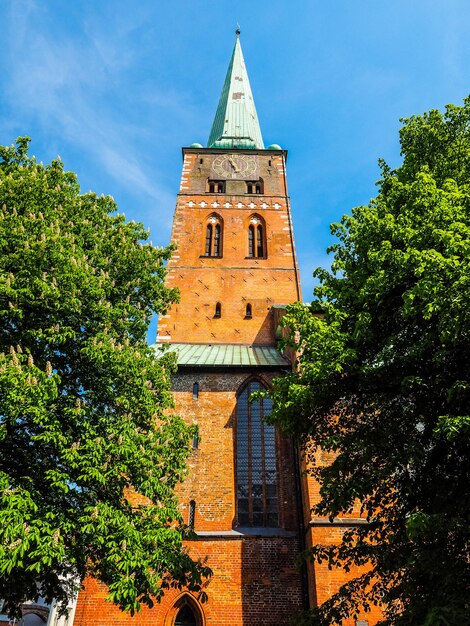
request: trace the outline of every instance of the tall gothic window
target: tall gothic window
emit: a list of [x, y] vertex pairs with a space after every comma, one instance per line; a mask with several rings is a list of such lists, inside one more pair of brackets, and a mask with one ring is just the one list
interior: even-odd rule
[[266, 258], [266, 247], [265, 236], [266, 234], [264, 220], [260, 217], [255, 215], [250, 218], [250, 223], [248, 227], [248, 257], [255, 258]]
[[254, 392], [265, 389], [259, 381], [252, 380], [243, 389], [238, 398], [237, 407], [236, 437], [237, 441], [236, 469], [237, 487], [237, 518], [239, 526], [268, 527], [278, 527], [277, 480], [275, 434], [274, 427], [265, 423], [262, 419], [269, 415], [272, 409], [272, 399], [264, 398], [259, 401], [249, 402], [250, 395]]
[[205, 243], [204, 256], [209, 257], [222, 257], [223, 231], [223, 222], [219, 215], [215, 214], [209, 216], [206, 226], [205, 237]]

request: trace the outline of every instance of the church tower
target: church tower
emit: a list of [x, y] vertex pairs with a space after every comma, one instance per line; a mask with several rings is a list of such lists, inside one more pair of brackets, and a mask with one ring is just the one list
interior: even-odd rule
[[300, 497], [293, 445], [262, 419], [271, 412], [271, 400], [249, 403], [250, 393], [270, 387], [272, 379], [290, 369], [291, 363], [276, 350], [276, 332], [283, 306], [301, 298], [286, 177], [287, 152], [274, 144], [265, 149], [238, 34], [206, 148], [198, 144], [183, 149], [183, 169], [173, 224], [172, 241], [177, 247], [168, 265], [168, 286], [180, 288], [181, 302], [159, 319], [158, 342], [171, 342], [170, 349], [178, 354], [178, 371], [173, 382], [177, 413], [199, 426], [200, 440], [195, 442], [190, 462], [190, 473], [179, 493], [180, 502], [199, 539], [190, 545], [191, 554], [207, 557], [214, 574], [207, 590], [208, 602], [201, 607], [191, 604], [195, 624], [273, 626], [284, 624], [303, 607], [302, 579], [295, 562], [299, 554]]
[[300, 287], [295, 253], [285, 168], [287, 153], [275, 144], [265, 150], [238, 34], [207, 146], [196, 144], [183, 149], [183, 170], [173, 225], [172, 240], [178, 247], [169, 264], [169, 285], [178, 286], [181, 292], [181, 303], [159, 321], [158, 341], [211, 346], [224, 344], [251, 347], [276, 345], [272, 305], [300, 300]]

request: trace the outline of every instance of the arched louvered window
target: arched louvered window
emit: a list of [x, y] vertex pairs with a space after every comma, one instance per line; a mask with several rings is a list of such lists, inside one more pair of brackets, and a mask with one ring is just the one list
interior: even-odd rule
[[225, 181], [221, 180], [208, 180], [207, 183], [206, 191], [210, 193], [225, 193], [226, 186]]
[[253, 380], [245, 386], [238, 397], [237, 406], [236, 437], [237, 442], [236, 459], [237, 503], [237, 518], [239, 526], [266, 527], [278, 527], [278, 521], [277, 478], [275, 432], [274, 427], [265, 423], [262, 419], [271, 413], [272, 407], [272, 401], [269, 397], [249, 403], [250, 396], [253, 392], [265, 389], [259, 381]]
[[193, 610], [192, 609], [189, 604], [184, 604], [178, 612], [175, 622], [175, 626], [197, 626], [198, 622]]
[[257, 258], [266, 258], [266, 233], [264, 219], [257, 215], [253, 215], [250, 219], [250, 222], [248, 228], [248, 257]]
[[263, 192], [263, 181], [264, 180], [260, 179], [256, 181], [247, 181], [246, 184], [246, 190], [248, 194], [262, 194]]
[[212, 214], [208, 219], [206, 226], [205, 244], [204, 251], [204, 256], [211, 257], [222, 257], [223, 233], [223, 221], [221, 217], [216, 214]]

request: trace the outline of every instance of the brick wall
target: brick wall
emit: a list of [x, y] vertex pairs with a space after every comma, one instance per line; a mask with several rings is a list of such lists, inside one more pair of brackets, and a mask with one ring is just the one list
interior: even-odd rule
[[[289, 201], [286, 188], [283, 154], [274, 155], [264, 151], [256, 155], [261, 173], [265, 180], [265, 191], [264, 195], [204, 193], [204, 187], [211, 174], [211, 163], [219, 155], [205, 151], [201, 153], [185, 152], [183, 175], [173, 222], [172, 241], [178, 246], [169, 263], [168, 285], [179, 287], [182, 297], [181, 304], [175, 305], [168, 314], [159, 318], [159, 340], [164, 341], [204, 343], [274, 344], [275, 329], [270, 307], [276, 303], [289, 303], [300, 299], [300, 287], [293, 238]], [[248, 226], [254, 213], [264, 220], [266, 235], [266, 258], [248, 258]], [[215, 212], [223, 222], [222, 257], [205, 257], [205, 236], [208, 219]], [[220, 318], [214, 317], [216, 302], [221, 303], [222, 313]], [[247, 303], [252, 305], [252, 318], [245, 316]]]
[[[202, 624], [218, 626], [287, 626], [289, 619], [301, 609], [300, 578], [293, 556], [299, 551], [294, 537], [267, 538], [246, 536], [242, 537], [205, 539], [187, 544], [193, 556], [206, 556], [214, 574], [207, 587], [209, 601], [202, 606], [194, 598], [196, 607], [200, 612]], [[86, 593], [80, 594], [75, 616], [75, 626], [152, 626], [172, 624], [176, 615], [178, 602], [182, 592], [178, 590], [168, 590], [161, 603], [150, 609], [146, 609], [132, 618], [105, 601], [106, 589], [90, 578], [86, 583]]]

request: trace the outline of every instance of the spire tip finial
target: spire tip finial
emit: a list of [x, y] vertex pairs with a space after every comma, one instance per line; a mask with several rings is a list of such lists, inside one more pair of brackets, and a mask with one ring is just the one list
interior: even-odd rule
[[237, 22], [237, 27], [235, 32], [237, 37], [239, 37], [241, 32], [240, 26]]

